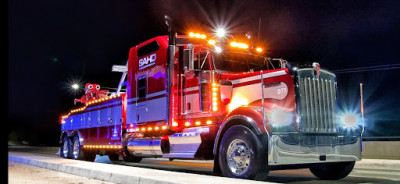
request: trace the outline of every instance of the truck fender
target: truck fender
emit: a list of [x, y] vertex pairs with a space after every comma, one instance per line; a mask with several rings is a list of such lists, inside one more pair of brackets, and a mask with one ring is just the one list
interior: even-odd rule
[[241, 107], [237, 109], [236, 109], [227, 116], [222, 123], [217, 133], [216, 137], [214, 141], [213, 154], [217, 155], [219, 145], [223, 135], [229, 127], [239, 124], [243, 125], [251, 129], [256, 135], [260, 135], [265, 133], [269, 136], [270, 128], [268, 122], [267, 125], [267, 131], [264, 129], [262, 119], [262, 114], [261, 114], [254, 109], [250, 107]]
[[84, 139], [83, 135], [81, 133], [79, 130], [73, 130], [71, 131], [62, 131], [60, 135], [59, 144], [62, 144], [62, 142], [65, 136], [67, 136], [71, 138], [75, 136], [77, 133], [78, 137], [79, 135], [80, 145], [83, 145]]

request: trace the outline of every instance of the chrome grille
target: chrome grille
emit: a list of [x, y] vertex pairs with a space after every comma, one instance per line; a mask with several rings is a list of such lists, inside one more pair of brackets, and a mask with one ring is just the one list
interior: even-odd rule
[[298, 100], [298, 113], [300, 116], [300, 120], [299, 127], [301, 132], [312, 133], [334, 133], [338, 131], [338, 125], [336, 121], [336, 92], [335, 75], [331, 73], [324, 70], [321, 70], [320, 76], [315, 76], [312, 67], [307, 69], [297, 69], [297, 84]]

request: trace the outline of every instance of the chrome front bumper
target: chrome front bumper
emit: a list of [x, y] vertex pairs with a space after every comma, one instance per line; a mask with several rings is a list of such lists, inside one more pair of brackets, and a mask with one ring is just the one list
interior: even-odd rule
[[354, 161], [361, 160], [361, 138], [356, 136], [341, 136], [339, 135], [333, 136], [303, 135], [296, 134], [292, 135], [271, 135], [269, 138], [269, 150], [268, 157], [269, 165], [279, 165], [298, 164], [321, 163], [331, 162]]

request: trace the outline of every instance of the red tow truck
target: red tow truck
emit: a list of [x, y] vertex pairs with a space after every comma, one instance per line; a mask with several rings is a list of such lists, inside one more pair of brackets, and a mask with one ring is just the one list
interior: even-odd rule
[[226, 177], [243, 178], [262, 180], [266, 178], [270, 170], [292, 168], [309, 168], [314, 175], [323, 179], [339, 179], [347, 176], [352, 170], [356, 161], [361, 160], [361, 134], [357, 125], [350, 130], [339, 118], [337, 106], [337, 86], [335, 74], [321, 67], [315, 62], [311, 65], [293, 66], [285, 60], [266, 57], [259, 53], [260, 49], [254, 49], [247, 44], [225, 39], [210, 38], [206, 35], [192, 32], [187, 35], [178, 35], [171, 33], [166, 36], [159, 36], [148, 40], [129, 49], [129, 57], [126, 65], [113, 65], [113, 71], [123, 73], [117, 91], [102, 97], [89, 99], [78, 107], [61, 117], [60, 156], [66, 158], [94, 161], [97, 154], [109, 156], [110, 160], [123, 160], [129, 162], [140, 162], [142, 158], [150, 157], [154, 158], [159, 157], [174, 159], [193, 159], [214, 160], [214, 172]]

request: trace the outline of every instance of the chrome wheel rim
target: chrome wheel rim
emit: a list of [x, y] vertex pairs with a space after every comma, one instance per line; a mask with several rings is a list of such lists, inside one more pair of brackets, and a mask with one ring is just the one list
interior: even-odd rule
[[73, 155], [74, 159], [77, 159], [78, 158], [79, 150], [79, 140], [77, 139], [76, 138], [73, 144]]
[[63, 157], [66, 157], [64, 158], [68, 157], [69, 148], [68, 141], [67, 139], [65, 142], [64, 140], [63, 148], [62, 152], [63, 150]]
[[237, 175], [241, 175], [247, 171], [250, 165], [250, 157], [251, 155], [250, 150], [247, 144], [243, 141], [239, 139], [234, 139], [229, 145], [227, 151], [227, 155], [226, 155], [229, 168], [233, 174]]

